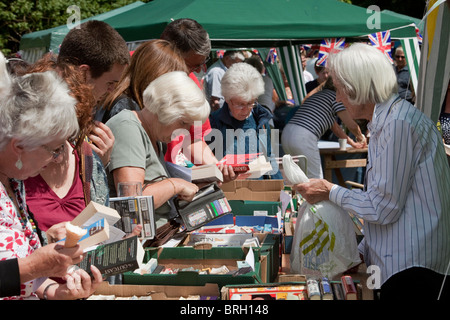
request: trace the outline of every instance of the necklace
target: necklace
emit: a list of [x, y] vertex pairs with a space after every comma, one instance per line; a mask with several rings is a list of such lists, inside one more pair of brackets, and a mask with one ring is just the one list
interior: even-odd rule
[[[18, 218], [21, 224], [24, 234], [29, 240], [29, 244], [35, 251], [40, 245], [37, 235], [37, 229], [35, 224], [33, 220], [30, 216], [25, 209], [24, 204], [24, 200], [20, 191], [20, 187], [19, 182], [13, 179], [10, 179], [10, 185], [13, 191], [17, 201], [18, 207]], [[12, 197], [10, 194], [11, 201], [14, 202]]]

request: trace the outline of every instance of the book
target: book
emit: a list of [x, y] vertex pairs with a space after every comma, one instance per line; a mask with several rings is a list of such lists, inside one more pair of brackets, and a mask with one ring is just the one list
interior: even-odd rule
[[139, 223], [143, 227], [139, 238], [144, 241], [153, 239], [156, 233], [156, 227], [154, 217], [154, 209], [153, 196], [131, 196], [129, 197], [114, 197], [110, 198], [110, 207], [117, 211], [120, 217], [114, 225], [116, 227], [121, 230], [126, 234], [130, 234]]
[[321, 300], [321, 296], [318, 283], [317, 280], [313, 279], [308, 279], [307, 282], [307, 287], [308, 299], [311, 300]]
[[270, 163], [262, 153], [254, 153], [252, 154], [227, 154], [223, 159], [219, 161], [217, 165], [223, 164], [232, 166], [235, 173], [240, 175], [236, 178], [240, 180], [247, 179], [255, 179], [260, 177], [273, 169]]
[[322, 278], [320, 281], [320, 289], [322, 297], [322, 300], [334, 300], [333, 295], [330, 283], [328, 279], [326, 278]]
[[[109, 239], [109, 225], [106, 219], [103, 218], [94, 222], [90, 225], [82, 228], [87, 230], [86, 234], [77, 242], [83, 250], [88, 248], [99, 244]], [[61, 241], [65, 241], [65, 238], [61, 240]]]
[[333, 292], [333, 293], [335, 300], [343, 300], [345, 299], [344, 294], [342, 287], [342, 286], [341, 282], [332, 282], [331, 284]]
[[364, 230], [363, 232], [364, 227], [362, 219], [360, 219], [355, 215], [349, 212], [348, 213], [350, 216], [353, 223], [354, 229], [356, 234], [359, 235], [363, 235]]
[[195, 166], [191, 168], [191, 181], [194, 183], [209, 183], [218, 181], [223, 182], [223, 174], [215, 164], [211, 164], [209, 165], [205, 165]]
[[95, 249], [86, 252], [82, 261], [77, 266], [84, 270], [89, 274], [91, 274], [90, 266], [93, 265], [97, 267], [103, 276], [110, 276], [138, 269], [140, 269], [143, 263], [144, 255], [144, 250], [137, 236], [134, 236], [114, 242], [97, 246]]
[[114, 209], [91, 201], [81, 213], [72, 220], [71, 224], [81, 227], [87, 227], [99, 220], [103, 218], [107, 221], [110, 226], [114, 225], [120, 218], [119, 213]]
[[357, 300], [357, 293], [355, 285], [351, 276], [345, 275], [341, 277], [342, 291], [343, 289], [344, 299], [347, 300]]

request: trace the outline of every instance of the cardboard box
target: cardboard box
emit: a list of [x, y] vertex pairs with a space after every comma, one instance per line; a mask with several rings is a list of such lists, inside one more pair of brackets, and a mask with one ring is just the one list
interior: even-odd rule
[[230, 205], [234, 216], [242, 215], [259, 216], [276, 216], [281, 207], [281, 203], [277, 201], [264, 201], [242, 200], [228, 200]]
[[204, 234], [192, 234], [187, 236], [182, 245], [193, 245], [192, 239], [207, 239], [211, 241], [211, 243], [220, 243], [223, 247], [224, 243], [228, 243], [228, 248], [233, 247], [240, 247], [245, 240], [253, 237], [257, 237], [260, 243], [260, 247], [255, 249], [259, 249], [260, 259], [261, 281], [265, 283], [274, 281], [277, 277], [281, 263], [280, 238], [279, 234], [258, 233], [250, 234], [231, 234], [209, 233]]
[[258, 283], [262, 282], [261, 277], [261, 265], [259, 249], [253, 249], [255, 270], [247, 273], [238, 275], [228, 274], [201, 274], [197, 271], [184, 271], [181, 269], [192, 268], [199, 270], [210, 268], [218, 268], [224, 265], [231, 271], [237, 271], [237, 261], [245, 261], [248, 249], [238, 247], [222, 248], [217, 248], [213, 247], [206, 250], [200, 250], [190, 247], [174, 247], [172, 248], [147, 248], [145, 262], [152, 258], [156, 258], [159, 265], [174, 269], [178, 268], [180, 270], [175, 274], [146, 274], [142, 275], [132, 272], [123, 273], [123, 283], [128, 284], [151, 285], [166, 285], [201, 286], [207, 283], [214, 283], [221, 287], [228, 284], [243, 284]]
[[216, 300], [220, 298], [220, 293], [217, 284], [208, 283], [203, 286], [174, 286], [154, 285], [156, 286], [148, 285], [110, 285], [108, 282], [104, 281], [89, 299], [92, 300], [99, 299], [98, 295], [109, 296], [113, 295], [113, 296], [122, 298], [135, 296], [138, 297], [151, 297], [152, 300], [180, 300], [180, 298], [187, 298], [190, 296], [200, 296], [200, 300]]
[[283, 180], [235, 180], [230, 182], [222, 184], [221, 188], [224, 192], [225, 196], [228, 200], [242, 200], [265, 201], [280, 201], [280, 191], [284, 189], [284, 184]]

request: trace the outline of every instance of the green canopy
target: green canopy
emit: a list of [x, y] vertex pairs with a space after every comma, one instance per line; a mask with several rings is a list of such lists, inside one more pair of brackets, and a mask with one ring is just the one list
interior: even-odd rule
[[[69, 31], [68, 25], [64, 25], [56, 27], [23, 35], [20, 44], [20, 50], [22, 50], [24, 59], [30, 62], [33, 62], [39, 58], [44, 54], [51, 51], [57, 52], [59, 46], [62, 42], [64, 38]], [[89, 20], [98, 20], [103, 21], [114, 16], [121, 14], [127, 11], [145, 5], [141, 0], [133, 3], [110, 11], [102, 14], [81, 20], [80, 24]]]
[[[213, 48], [257, 48], [278, 47], [289, 83], [293, 91], [295, 103], [299, 104], [305, 96], [305, 92], [299, 54], [295, 44], [317, 42], [325, 38], [345, 37], [349, 42], [379, 31], [391, 30], [391, 38], [416, 37], [415, 28], [411, 20], [391, 14], [369, 12], [364, 8], [334, 0], [223, 0], [219, 1], [205, 0], [155, 0], [138, 8], [104, 20], [119, 32], [128, 43], [158, 38], [168, 23], [179, 18], [191, 18], [197, 21], [208, 31]], [[284, 85], [278, 84], [277, 93], [283, 95], [279, 90]], [[375, 22], [377, 29], [373, 29], [371, 22]]]
[[319, 39], [334, 37], [341, 37], [352, 38], [390, 29], [395, 29], [395, 37], [415, 36], [415, 32], [409, 20], [380, 12], [379, 21], [379, 29], [369, 29], [368, 22], [371, 15], [364, 8], [334, 0], [231, 0], [214, 1], [210, 0], [155, 0], [140, 7], [105, 20], [119, 32], [127, 42], [158, 38], [166, 25], [172, 21], [181, 18], [192, 18], [199, 22], [209, 33], [213, 47], [238, 47], [242, 46], [261, 47], [271, 47], [287, 45]]

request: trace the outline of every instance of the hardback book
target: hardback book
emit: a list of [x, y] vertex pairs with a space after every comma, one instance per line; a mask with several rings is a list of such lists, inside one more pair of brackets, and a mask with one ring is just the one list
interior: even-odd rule
[[330, 283], [328, 279], [326, 278], [322, 278], [319, 285], [321, 293], [322, 299], [323, 300], [334, 300], [333, 295]]
[[343, 300], [345, 299], [343, 290], [341, 282], [337, 281], [336, 281], [331, 282], [331, 283], [333, 294], [335, 300]]
[[223, 182], [223, 174], [215, 164], [211, 164], [209, 165], [205, 165], [195, 166], [191, 168], [191, 181], [194, 183], [209, 183], [218, 181]]
[[239, 174], [238, 179], [242, 180], [245, 179], [255, 179], [260, 177], [273, 169], [270, 163], [262, 153], [254, 153], [252, 154], [230, 154], [226, 155], [223, 159], [219, 161], [218, 165], [223, 164], [232, 166], [235, 173]]
[[117, 211], [120, 217], [120, 219], [113, 225], [127, 234], [131, 233], [138, 223], [143, 227], [139, 238], [144, 241], [153, 239], [156, 233], [156, 226], [154, 216], [154, 209], [153, 196], [132, 196], [128, 197], [114, 197], [110, 198], [110, 207]]
[[138, 237], [134, 236], [127, 238], [118, 241], [98, 246], [94, 249], [85, 253], [84, 259], [77, 265], [82, 269], [91, 274], [90, 266], [94, 264], [104, 276], [110, 276], [134, 270], [141, 268], [144, 257], [144, 250]]
[[351, 276], [345, 275], [341, 277], [342, 288], [343, 290], [345, 300], [357, 300], [357, 293], [355, 285]]

